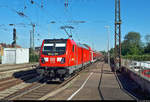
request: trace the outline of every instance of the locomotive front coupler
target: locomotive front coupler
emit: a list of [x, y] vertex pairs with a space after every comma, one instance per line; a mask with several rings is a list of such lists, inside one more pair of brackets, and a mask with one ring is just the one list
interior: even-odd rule
[[55, 74], [54, 70], [50, 70], [49, 73], [49, 77], [51, 78], [55, 78]]

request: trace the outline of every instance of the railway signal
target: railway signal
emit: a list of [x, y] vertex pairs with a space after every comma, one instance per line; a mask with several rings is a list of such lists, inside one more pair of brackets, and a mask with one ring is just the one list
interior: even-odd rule
[[12, 46], [15, 47], [16, 47], [16, 30], [17, 29], [13, 28], [13, 39]]
[[21, 25], [19, 24], [9, 24], [9, 26], [14, 26], [13, 31], [13, 39], [12, 46], [15, 47], [16, 47], [16, 41], [17, 39], [16, 30], [15, 26], [17, 25]]
[[[28, 25], [32, 26], [32, 30], [30, 32], [30, 48], [34, 50], [35, 49], [34, 42], [34, 36], [35, 28], [35, 24], [31, 22], [31, 24], [23, 24], [25, 23], [13, 24], [9, 24], [9, 26], [14, 26], [14, 30], [15, 29], [16, 24], [18, 27], [18, 25], [20, 25], [24, 27], [26, 27]], [[14, 33], [13, 34], [13, 36], [15, 36]], [[12, 42], [15, 43], [17, 41]], [[14, 32], [16, 31], [12, 31]], [[14, 37], [13, 38], [14, 40]], [[16, 39], [15, 38], [15, 40], [16, 40]]]

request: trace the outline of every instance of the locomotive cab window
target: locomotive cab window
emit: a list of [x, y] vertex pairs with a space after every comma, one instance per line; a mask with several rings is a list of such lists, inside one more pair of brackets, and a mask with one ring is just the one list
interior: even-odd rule
[[56, 52], [64, 52], [66, 48], [66, 44], [62, 43], [56, 43], [55, 48], [56, 48]]
[[55, 44], [44, 44], [43, 49], [43, 51], [49, 51], [53, 49], [54, 45]]
[[42, 54], [47, 55], [51, 55], [52, 56], [65, 54], [66, 50], [66, 43], [60, 42], [50, 42], [48, 43], [44, 43], [42, 51]]

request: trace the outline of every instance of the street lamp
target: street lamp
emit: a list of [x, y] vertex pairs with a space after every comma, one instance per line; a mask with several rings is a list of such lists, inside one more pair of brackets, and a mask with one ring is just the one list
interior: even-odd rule
[[107, 45], [108, 43], [107, 47], [108, 53], [107, 51], [108, 55], [108, 64], [110, 67], [110, 59], [109, 46], [109, 36], [110, 30], [110, 26], [105, 26], [105, 27], [107, 30], [108, 37], [107, 35], [108, 39], [108, 41]]

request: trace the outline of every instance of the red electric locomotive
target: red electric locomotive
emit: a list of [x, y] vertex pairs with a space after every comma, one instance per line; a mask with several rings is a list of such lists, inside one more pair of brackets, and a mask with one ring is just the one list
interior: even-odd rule
[[41, 74], [43, 76], [47, 77], [51, 79], [58, 78], [62, 81], [64, 80], [64, 78], [68, 76], [76, 70], [91, 63], [92, 62], [94, 62], [94, 59], [92, 58], [96, 58], [93, 56], [96, 56], [89, 46], [85, 44], [78, 44], [73, 41], [74, 40], [68, 39], [46, 39], [44, 40], [43, 40], [40, 53], [40, 58], [39, 60], [40, 66], [41, 67], [37, 68], [37, 72]]

